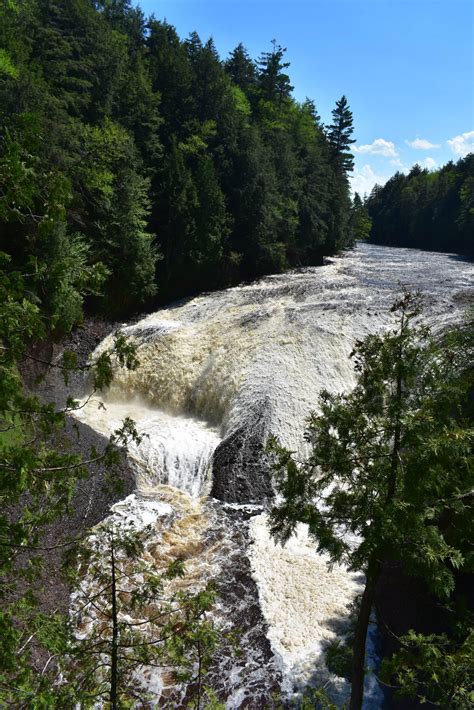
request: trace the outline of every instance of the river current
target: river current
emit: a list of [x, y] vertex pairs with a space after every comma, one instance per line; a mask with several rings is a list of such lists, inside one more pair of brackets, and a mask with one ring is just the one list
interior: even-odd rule
[[[266, 529], [265, 505], [272, 491], [264, 463], [264, 441], [271, 432], [285, 445], [304, 455], [303, 431], [308, 413], [317, 407], [318, 394], [322, 387], [338, 393], [351, 389], [355, 380], [349, 356], [356, 340], [389, 327], [392, 322], [391, 305], [404, 286], [423, 292], [426, 318], [436, 332], [460, 320], [474, 297], [473, 264], [452, 255], [359, 244], [355, 249], [329, 261], [326, 265], [263, 278], [255, 283], [203, 295], [176, 303], [120, 329], [137, 342], [140, 367], [133, 372], [118, 369], [112, 388], [100, 398], [94, 396], [77, 416], [104, 435], [109, 435], [129, 415], [144, 436], [140, 445], [131, 445], [129, 455], [136, 468], [137, 492], [115, 507], [113, 515], [151, 525], [149, 548], [160, 549], [160, 559], [185, 556], [191, 589], [215, 578], [220, 594], [215, 620], [225, 629], [239, 628], [242, 655], [233, 659], [222, 652], [210, 674], [227, 708], [270, 707], [272, 694], [281, 692], [288, 697], [309, 683], [325, 684], [336, 703], [342, 704], [349, 691], [347, 682], [328, 673], [324, 663], [324, 647], [347, 632], [348, 607], [364, 580], [341, 567], [329, 570], [324, 557], [317, 554], [302, 527], [284, 548], [273, 543]], [[143, 679], [158, 701], [166, 686], [163, 679], [148, 676]], [[381, 699], [374, 688], [372, 707], [380, 707]], [[98, 350], [111, 343], [107, 338]]]

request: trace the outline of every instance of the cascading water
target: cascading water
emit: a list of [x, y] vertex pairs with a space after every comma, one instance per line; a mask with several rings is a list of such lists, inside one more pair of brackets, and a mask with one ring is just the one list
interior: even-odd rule
[[[126, 417], [133, 419], [141, 436], [141, 443], [129, 442], [129, 457], [135, 462], [137, 487], [142, 496], [147, 493], [151, 495], [156, 485], [167, 484], [185, 492], [194, 497], [207, 493], [210, 487], [211, 461], [212, 453], [220, 441], [218, 433], [204, 422], [185, 416], [174, 416], [157, 409], [152, 409], [144, 402], [136, 398], [124, 401], [105, 402], [101, 399], [92, 398], [83, 412], [79, 411], [79, 418], [89, 422], [99, 432], [107, 436], [113, 431], [119, 428]], [[94, 409], [93, 422], [89, 419]]]
[[[450, 255], [362, 245], [325, 265], [265, 278], [253, 284], [204, 295], [173, 305], [121, 330], [137, 342], [140, 365], [134, 373], [118, 369], [112, 388], [102, 399], [89, 402], [77, 415], [100, 433], [110, 434], [127, 415], [133, 418], [144, 439], [129, 451], [137, 469], [137, 494], [129, 508], [130, 515], [139, 517], [139, 501], [159, 500], [163, 484], [177, 489], [194, 497], [213, 495], [201, 504], [207, 527], [221, 542], [211, 550], [205, 545], [192, 563], [203, 577], [217, 576], [222, 594], [220, 617], [241, 626], [243, 659], [233, 662], [222, 658], [214, 672], [217, 685], [229, 708], [262, 707], [278, 686], [288, 693], [310, 680], [321, 682], [329, 678], [323, 659], [324, 646], [347, 628], [347, 606], [360, 588], [361, 578], [340, 567], [329, 571], [324, 558], [316, 554], [303, 529], [284, 549], [270, 540], [261, 506], [272, 490], [262, 462], [262, 448], [268, 432], [277, 435], [283, 444], [304, 454], [303, 431], [306, 417], [315, 406], [320, 389], [342, 392], [353, 387], [354, 377], [349, 356], [355, 341], [392, 323], [390, 308], [402, 285], [424, 292], [426, 316], [436, 330], [459, 320], [473, 295], [472, 264]], [[335, 701], [342, 701], [348, 692], [347, 682], [331, 677]]]

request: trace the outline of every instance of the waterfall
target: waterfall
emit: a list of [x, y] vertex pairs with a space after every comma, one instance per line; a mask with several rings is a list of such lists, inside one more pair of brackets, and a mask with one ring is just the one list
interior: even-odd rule
[[136, 465], [137, 490], [143, 495], [152, 495], [154, 488], [165, 484], [186, 492], [195, 497], [208, 493], [211, 485], [211, 456], [220, 441], [218, 433], [206, 423], [187, 416], [176, 416], [152, 407], [135, 396], [125, 401], [109, 397], [105, 398], [93, 397], [85, 408], [77, 412], [78, 417], [106, 436], [118, 428], [126, 417], [132, 418], [141, 437], [140, 443], [130, 442], [128, 455]]
[[[355, 342], [369, 334], [389, 328], [393, 322], [390, 308], [402, 285], [421, 290], [425, 298], [425, 315], [436, 330], [458, 321], [472, 295], [472, 264], [450, 255], [360, 244], [355, 249], [321, 266], [268, 277], [252, 284], [202, 295], [166, 308], [120, 330], [136, 342], [140, 364], [136, 372], [118, 368], [111, 389], [78, 412], [78, 417], [103, 434], [113, 431], [126, 415], [131, 417], [144, 437], [140, 445], [131, 445], [130, 456], [136, 462], [138, 499], [159, 499], [163, 484], [187, 493], [192, 501], [207, 495], [205, 515], [228, 541], [236, 530], [232, 551], [224, 545], [213, 559], [213, 574], [224, 576], [230, 607], [225, 615], [245, 620], [245, 608], [258, 608], [259, 619], [245, 637], [245, 661], [223, 671], [221, 694], [227, 699], [227, 708], [237, 708], [254, 699], [258, 706], [274, 686], [261, 674], [283, 675], [280, 686], [289, 694], [309, 680], [331, 680], [333, 696], [340, 703], [348, 692], [347, 682], [330, 677], [324, 666], [323, 653], [326, 644], [347, 631], [346, 607], [360, 588], [361, 578], [340, 567], [328, 572], [325, 558], [316, 554], [303, 529], [284, 549], [275, 545], [268, 534], [262, 509], [245, 509], [246, 503], [264, 504], [272, 489], [261, 460], [267, 434], [275, 434], [285, 446], [305, 454], [303, 433], [306, 417], [316, 406], [320, 389], [343, 393], [355, 384], [350, 355]], [[230, 587], [241, 583], [235, 574], [240, 563], [246, 589], [239, 598]], [[99, 346], [99, 350], [110, 345], [110, 337]]]

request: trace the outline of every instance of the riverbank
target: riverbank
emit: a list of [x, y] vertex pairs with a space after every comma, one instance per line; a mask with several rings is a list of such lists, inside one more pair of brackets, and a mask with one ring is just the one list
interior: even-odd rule
[[[95, 525], [102, 521], [110, 512], [111, 506], [132, 492], [135, 487], [135, 474], [124, 453], [112, 471], [106, 471], [99, 462], [88, 466], [89, 476], [78, 481], [67, 513], [42, 528], [37, 553], [41, 563], [40, 573], [32, 588], [38, 603], [38, 611], [48, 615], [58, 612], [67, 615], [69, 611], [71, 588], [62, 571], [64, 553], [71, 547], [71, 541], [80, 539]], [[21, 366], [21, 373], [27, 388], [44, 401], [54, 403], [57, 408], [64, 406], [68, 396], [79, 396], [86, 386], [83, 374], [79, 373], [71, 375], [69, 386], [65, 385], [61, 371], [54, 366], [65, 350], [74, 352], [77, 356], [79, 365], [85, 364], [90, 354], [101, 340], [115, 328], [114, 324], [96, 319], [88, 319], [59, 343], [45, 342], [32, 344]], [[108, 439], [84, 423], [68, 416], [65, 428], [55, 434], [49, 443], [59, 452], [79, 454], [86, 460], [90, 457], [91, 450], [103, 451]], [[33, 649], [33, 661], [37, 669], [41, 670], [44, 664], [44, 653], [37, 644]], [[26, 563], [31, 554], [25, 554], [19, 557], [19, 564]]]

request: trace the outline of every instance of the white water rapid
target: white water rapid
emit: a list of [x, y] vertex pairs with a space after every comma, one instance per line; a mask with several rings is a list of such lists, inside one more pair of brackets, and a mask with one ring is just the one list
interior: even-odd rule
[[435, 330], [459, 320], [474, 295], [473, 264], [451, 255], [359, 244], [357, 248], [318, 267], [265, 278], [256, 283], [204, 295], [174, 304], [121, 329], [137, 342], [140, 367], [134, 372], [118, 370], [112, 388], [100, 399], [95, 398], [77, 414], [84, 422], [107, 436], [129, 415], [146, 438], [129, 452], [137, 469], [137, 495], [120, 506], [139, 518], [140, 499], [147, 508], [147, 520], [155, 520], [158, 537], [163, 540], [163, 515], [154, 512], [149, 500], [163, 501], [181, 511], [181, 547], [188, 548], [194, 579], [217, 578], [223, 594], [217, 614], [228, 628], [237, 623], [242, 633], [243, 661], [220, 660], [215, 673], [220, 694], [229, 708], [263, 708], [273, 692], [281, 687], [287, 695], [308, 682], [327, 682], [336, 703], [342, 703], [348, 692], [346, 681], [328, 676], [322, 654], [328, 642], [344, 634], [347, 627], [347, 606], [360, 588], [361, 578], [340, 567], [329, 571], [324, 558], [316, 554], [303, 529], [284, 549], [274, 544], [268, 535], [262, 506], [271, 489], [261, 461], [262, 443], [271, 431], [285, 445], [302, 453], [305, 419], [316, 405], [320, 388], [341, 392], [353, 387], [354, 378], [349, 355], [356, 340], [391, 325], [390, 307], [403, 285], [421, 290], [425, 297], [425, 315]]

